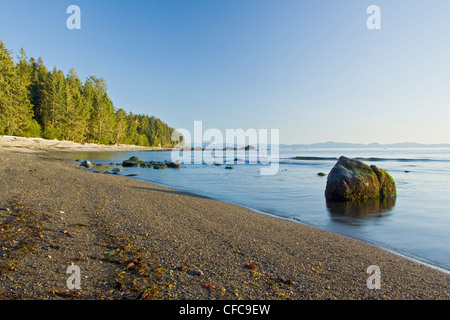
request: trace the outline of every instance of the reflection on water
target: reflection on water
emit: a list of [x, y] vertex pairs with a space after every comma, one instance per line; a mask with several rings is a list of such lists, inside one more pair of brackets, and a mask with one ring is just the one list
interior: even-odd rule
[[330, 217], [333, 222], [337, 222], [343, 224], [355, 226], [361, 226], [369, 221], [373, 221], [375, 219], [382, 219], [390, 215], [393, 208], [396, 202], [396, 198], [391, 198], [387, 199], [367, 201], [363, 202], [345, 202], [327, 201], [327, 207]]

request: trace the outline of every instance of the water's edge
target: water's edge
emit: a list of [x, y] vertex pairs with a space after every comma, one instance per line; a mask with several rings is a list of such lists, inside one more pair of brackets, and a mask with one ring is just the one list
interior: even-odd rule
[[[180, 188], [175, 188], [172, 186], [161, 183], [155, 182], [140, 178], [139, 176], [120, 176], [133, 179], [142, 182], [171, 189], [172, 190], [203, 197], [218, 201], [235, 205], [245, 208], [259, 214], [263, 214], [272, 217], [289, 221], [311, 227], [321, 230], [350, 238], [370, 244], [401, 257], [444, 273], [450, 275], [450, 269], [447, 269], [441, 266], [437, 263], [410, 253], [402, 252], [389, 247], [384, 244], [372, 240], [364, 239], [348, 233], [333, 231], [313, 225], [296, 218], [292, 218], [284, 217], [268, 211], [263, 211], [247, 206], [243, 204], [217, 198], [213, 196], [196, 193], [186, 189]], [[75, 162], [75, 159], [71, 160]]]

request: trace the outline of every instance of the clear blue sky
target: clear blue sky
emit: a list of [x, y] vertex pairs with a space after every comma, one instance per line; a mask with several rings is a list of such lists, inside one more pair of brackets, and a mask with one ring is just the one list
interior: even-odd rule
[[[450, 143], [450, 1], [314, 0], [160, 0], [154, 1], [70, 0], [0, 0], [0, 38], [16, 56], [22, 46], [30, 57], [42, 57], [48, 68], [57, 67], [65, 72], [74, 67], [82, 80], [91, 75], [106, 78], [108, 92], [116, 108], [157, 116], [173, 127], [192, 129], [194, 120], [202, 120], [204, 129], [217, 128], [225, 132], [226, 128], [280, 129], [281, 143], [309, 143], [329, 141], [370, 143], [374, 142], [389, 143], [411, 141], [426, 143]], [[81, 8], [81, 30], [70, 30], [66, 28], [67, 6], [75, 4]], [[370, 30], [366, 27], [367, 7], [376, 3], [381, 9], [381, 30]]]

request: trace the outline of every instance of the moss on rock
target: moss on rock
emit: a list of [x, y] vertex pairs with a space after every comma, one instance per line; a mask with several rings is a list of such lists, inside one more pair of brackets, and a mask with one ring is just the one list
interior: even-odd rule
[[386, 171], [374, 166], [370, 166], [360, 161], [344, 157], [340, 157], [338, 161], [328, 175], [326, 190], [325, 195], [328, 200], [349, 201], [365, 201], [369, 200], [390, 198], [396, 196], [396, 188], [394, 180]]

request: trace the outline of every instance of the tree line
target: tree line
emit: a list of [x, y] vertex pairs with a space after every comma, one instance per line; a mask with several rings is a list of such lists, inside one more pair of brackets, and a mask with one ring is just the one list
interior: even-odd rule
[[0, 39], [0, 135], [10, 135], [74, 141], [75, 142], [90, 142], [104, 144], [125, 144], [145, 146], [172, 146], [177, 143], [170, 140], [174, 130], [161, 120], [152, 116], [129, 113], [120, 108], [116, 110], [107, 93], [107, 86], [104, 79], [93, 76], [88, 77], [83, 84], [73, 68], [66, 74], [55, 67], [50, 71], [44, 64], [42, 59], [28, 58], [24, 50], [20, 50], [17, 63], [12, 57], [12, 52], [7, 49], [4, 43]]

